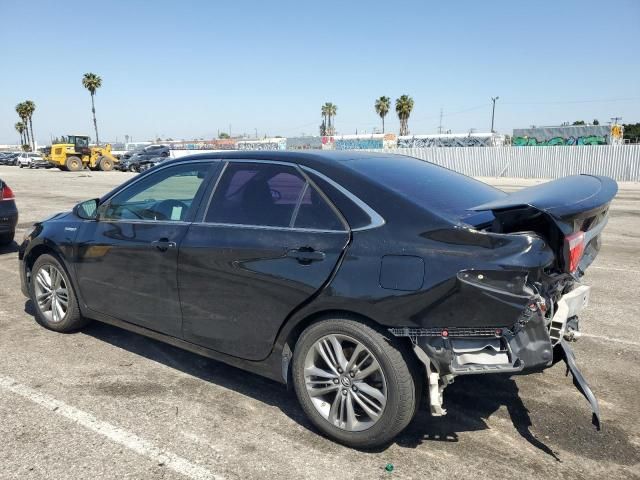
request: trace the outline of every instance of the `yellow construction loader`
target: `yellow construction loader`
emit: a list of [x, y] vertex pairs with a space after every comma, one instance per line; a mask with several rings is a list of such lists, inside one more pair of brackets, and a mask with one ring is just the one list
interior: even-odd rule
[[87, 167], [93, 170], [111, 171], [119, 160], [112, 155], [110, 145], [100, 146], [89, 146], [89, 136], [69, 135], [62, 138], [61, 143], [52, 144], [46, 155], [47, 160], [62, 170], [77, 171]]

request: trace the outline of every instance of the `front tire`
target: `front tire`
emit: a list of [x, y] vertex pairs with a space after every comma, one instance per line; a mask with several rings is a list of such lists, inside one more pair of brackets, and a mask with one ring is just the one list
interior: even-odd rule
[[36, 312], [35, 316], [38, 323], [46, 328], [60, 332], [70, 332], [80, 329], [89, 322], [81, 316], [76, 295], [65, 268], [55, 256], [47, 254], [43, 254], [36, 259], [32, 269], [30, 287], [30, 297]]
[[358, 448], [372, 448], [388, 444], [410, 423], [417, 410], [419, 399], [419, 383], [411, 369], [412, 360], [405, 348], [387, 333], [351, 319], [329, 319], [311, 325], [300, 336], [295, 346], [293, 362], [293, 380], [296, 393], [302, 408], [315, 426], [329, 437], [347, 446]]

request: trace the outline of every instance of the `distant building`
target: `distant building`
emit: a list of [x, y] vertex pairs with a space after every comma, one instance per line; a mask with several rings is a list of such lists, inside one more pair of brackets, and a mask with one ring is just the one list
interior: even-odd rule
[[22, 151], [22, 147], [21, 145], [13, 144], [0, 144], [0, 152], [6, 152], [10, 151], [13, 152], [18, 151]]
[[584, 145], [602, 145], [623, 144], [623, 127], [620, 125], [573, 125], [569, 126], [536, 127], [513, 130], [512, 146], [561, 146]]

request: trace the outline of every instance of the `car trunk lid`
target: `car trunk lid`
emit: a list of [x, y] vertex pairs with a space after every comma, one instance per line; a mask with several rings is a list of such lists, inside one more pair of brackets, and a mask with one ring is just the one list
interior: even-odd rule
[[582, 175], [574, 175], [520, 190], [498, 199], [471, 208], [472, 211], [491, 211], [495, 218], [490, 231], [505, 233], [512, 233], [526, 231], [533, 231], [543, 236], [556, 253], [558, 270], [581, 275], [596, 257], [600, 247], [600, 235], [608, 219], [608, 209], [611, 201], [617, 193], [617, 183], [612, 179], [604, 176]]

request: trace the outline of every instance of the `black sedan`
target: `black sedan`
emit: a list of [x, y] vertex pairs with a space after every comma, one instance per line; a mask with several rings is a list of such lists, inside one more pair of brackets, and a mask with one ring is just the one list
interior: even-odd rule
[[322, 433], [349, 446], [368, 447], [386, 444], [410, 423], [424, 396], [433, 415], [444, 415], [442, 392], [459, 375], [500, 373], [519, 374], [541, 371], [559, 360], [565, 360], [579, 389], [591, 403], [596, 424], [599, 419], [597, 401], [577, 368], [567, 341], [577, 337], [578, 315], [587, 302], [590, 289], [579, 280], [598, 252], [610, 202], [617, 190], [616, 182], [605, 177], [574, 176], [508, 194], [457, 173], [411, 157], [359, 153], [227, 152], [188, 157], [165, 163], [138, 176], [99, 199], [88, 201], [38, 224], [28, 233], [19, 253], [23, 293], [31, 298], [40, 325], [62, 332], [78, 329], [94, 318], [292, 385], [305, 412]]
[[18, 219], [18, 211], [15, 202], [14, 193], [8, 185], [0, 179], [0, 246], [7, 245], [14, 241], [15, 230]]

